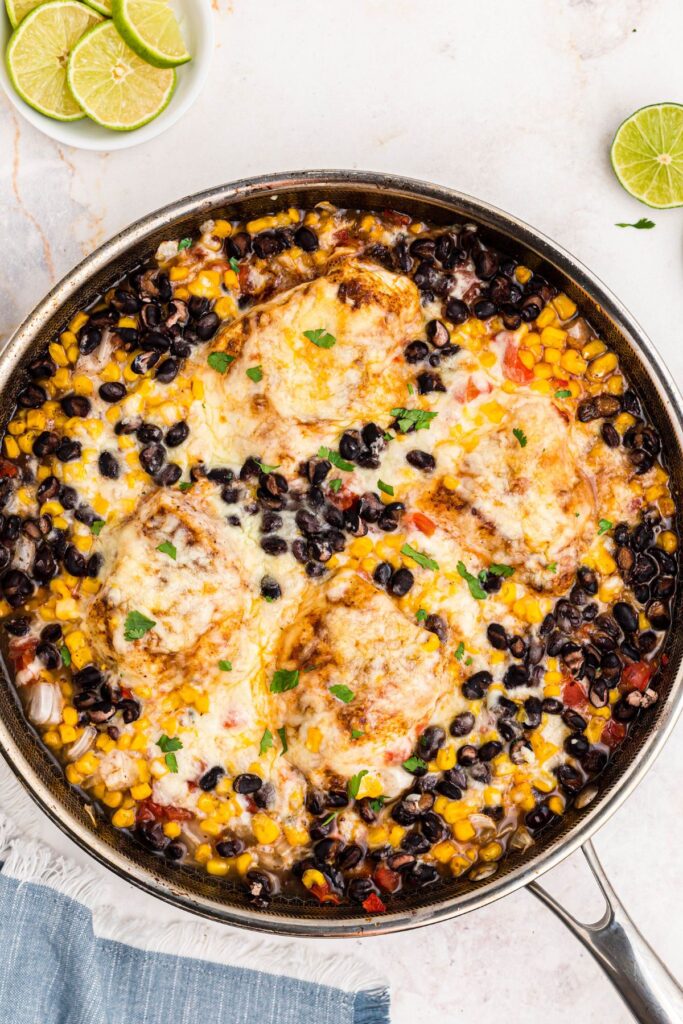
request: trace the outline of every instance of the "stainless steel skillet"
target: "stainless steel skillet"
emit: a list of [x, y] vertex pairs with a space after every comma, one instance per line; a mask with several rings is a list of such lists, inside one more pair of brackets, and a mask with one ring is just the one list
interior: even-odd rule
[[[639, 1021], [654, 1024], [683, 1022], [683, 992], [635, 928], [607, 882], [590, 843], [590, 837], [624, 801], [646, 773], [672, 729], [683, 702], [683, 635], [672, 630], [666, 649], [668, 662], [658, 683], [660, 701], [637, 725], [603, 776], [599, 792], [589, 804], [566, 815], [559, 830], [540, 839], [527, 853], [512, 853], [491, 876], [475, 881], [455, 880], [433, 890], [396, 896], [387, 915], [360, 918], [355, 907], [316, 907], [294, 897], [278, 897], [265, 913], [251, 908], [243, 893], [190, 867], [170, 867], [113, 827], [66, 784], [59, 766], [52, 760], [25, 721], [7, 671], [0, 685], [0, 747], [11, 768], [51, 819], [91, 855], [122, 877], [183, 909], [234, 925], [284, 934], [339, 937], [378, 934], [425, 925], [471, 911], [526, 885], [567, 924], [595, 956]], [[298, 172], [239, 181], [181, 200], [141, 220], [101, 247], [67, 275], [21, 325], [0, 357], [1, 427], [11, 414], [20, 369], [76, 311], [138, 263], [151, 256], [162, 239], [191, 234], [207, 217], [252, 218], [286, 205], [309, 207], [325, 199], [339, 206], [374, 209], [396, 208], [442, 225], [462, 220], [477, 223], [495, 244], [520, 257], [572, 297], [606, 340], [614, 346], [661, 436], [679, 505], [683, 504], [683, 403], [669, 374], [643, 330], [605, 286], [563, 249], [526, 225], [484, 203], [448, 189], [390, 175], [343, 170]], [[605, 896], [607, 907], [603, 920], [590, 926], [576, 921], [539, 886], [538, 877], [581, 846]], [[674, 621], [680, 620], [681, 595], [677, 596]]]

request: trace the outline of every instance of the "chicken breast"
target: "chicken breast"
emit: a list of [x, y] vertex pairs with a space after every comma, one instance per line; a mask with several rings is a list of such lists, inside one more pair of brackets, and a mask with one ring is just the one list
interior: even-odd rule
[[273, 695], [273, 718], [279, 714], [286, 724], [289, 747], [287, 757], [317, 787], [345, 789], [349, 777], [364, 770], [375, 783], [376, 795], [396, 796], [410, 779], [400, 764], [412, 754], [417, 738], [449, 684], [440, 653], [425, 650], [425, 632], [404, 616], [393, 600], [354, 572], [344, 572], [308, 593], [293, 624], [283, 634], [276, 661], [277, 668], [299, 669], [298, 686], [286, 692]]
[[314, 454], [321, 445], [335, 446], [343, 430], [375, 419], [386, 420], [390, 408], [403, 401], [410, 372], [403, 358], [403, 347], [424, 325], [417, 287], [409, 278], [392, 274], [378, 266], [353, 259], [338, 263], [328, 274], [304, 284], [249, 312], [219, 335], [213, 350], [233, 358], [223, 373], [206, 362], [206, 354], [199, 355], [192, 371], [204, 382], [205, 399], [200, 422], [190, 424], [199, 455], [209, 435], [212, 449], [229, 464], [240, 464], [251, 454], [286, 470]]
[[449, 467], [445, 476], [414, 498], [415, 504], [456, 540], [460, 551], [473, 554], [482, 564], [503, 563], [513, 566], [521, 579], [536, 590], [559, 593], [566, 589], [579, 561], [595, 533], [596, 513], [594, 487], [582, 467], [579, 448], [572, 434], [572, 423], [555, 405], [542, 396], [513, 397], [507, 402], [498, 421], [478, 427], [474, 446]]

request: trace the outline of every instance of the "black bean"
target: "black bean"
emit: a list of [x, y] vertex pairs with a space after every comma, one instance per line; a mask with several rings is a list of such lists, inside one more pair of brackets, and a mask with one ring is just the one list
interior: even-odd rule
[[190, 432], [188, 424], [183, 419], [170, 428], [165, 435], [164, 442], [167, 447], [176, 447], [182, 444], [187, 438]]
[[401, 568], [392, 574], [388, 586], [388, 590], [393, 596], [402, 597], [412, 588], [414, 581], [413, 573], [408, 568]]
[[611, 448], [615, 448], [619, 447], [620, 441], [620, 436], [614, 425], [608, 422], [603, 422], [601, 429], [601, 435], [602, 439], [607, 446]]
[[262, 538], [261, 543], [261, 547], [267, 554], [274, 555], [279, 555], [284, 554], [287, 550], [287, 541], [283, 538], [276, 535], [269, 535]]
[[347, 431], [343, 433], [339, 443], [339, 452], [342, 457], [350, 461], [354, 461], [358, 455], [362, 446], [360, 431], [352, 430], [354, 431]]
[[493, 622], [487, 628], [487, 638], [492, 647], [498, 650], [507, 650], [508, 638], [505, 628], [500, 624]]
[[42, 543], [37, 546], [34, 559], [31, 570], [32, 575], [37, 582], [42, 583], [47, 583], [57, 575], [58, 571], [58, 565], [50, 548], [47, 543]]
[[426, 359], [429, 354], [429, 349], [426, 343], [420, 340], [414, 340], [407, 345], [404, 351], [405, 360], [410, 364], [416, 364]]
[[64, 554], [64, 567], [68, 573], [76, 577], [85, 577], [87, 573], [84, 555], [72, 544], [68, 545]]
[[18, 607], [31, 597], [34, 591], [33, 584], [25, 573], [16, 569], [11, 569], [5, 573], [2, 579], [2, 590], [5, 598], [12, 607]]
[[233, 784], [234, 792], [241, 794], [250, 794], [255, 792], [261, 788], [262, 784], [262, 780], [258, 775], [250, 773], [244, 773], [235, 777]]
[[80, 332], [78, 344], [79, 350], [81, 354], [86, 355], [94, 351], [100, 344], [102, 336], [102, 331], [97, 326], [91, 325], [86, 325]]
[[167, 463], [155, 477], [155, 482], [160, 486], [172, 486], [179, 481], [182, 474], [181, 467], [174, 463]]
[[306, 252], [311, 252], [316, 251], [319, 247], [319, 242], [316, 233], [307, 226], [303, 226], [296, 230], [294, 237], [297, 245]]
[[401, 842], [401, 849], [412, 855], [416, 856], [428, 852], [431, 847], [431, 843], [427, 836], [423, 835], [418, 832], [410, 832], [406, 834]]
[[475, 719], [473, 714], [469, 712], [465, 712], [456, 716], [451, 723], [449, 731], [453, 737], [462, 737], [468, 735], [472, 730], [475, 723]]
[[538, 804], [532, 811], [528, 812], [525, 818], [525, 825], [533, 832], [537, 832], [547, 826], [554, 817], [553, 813], [546, 804]]
[[34, 359], [27, 365], [26, 369], [30, 377], [35, 380], [52, 378], [58, 369], [56, 365], [49, 355], [45, 354]]
[[647, 630], [640, 634], [637, 641], [639, 652], [642, 655], [648, 654], [655, 650], [659, 642], [656, 633], [652, 630]]
[[554, 769], [554, 772], [562, 789], [571, 795], [578, 793], [583, 787], [583, 778], [580, 772], [575, 768], [568, 764], [563, 764]]
[[97, 552], [90, 556], [87, 563], [87, 576], [91, 578], [96, 578], [98, 575], [103, 565], [103, 556]]
[[32, 409], [40, 408], [44, 404], [47, 399], [47, 393], [43, 387], [36, 383], [29, 383], [17, 396], [16, 402], [21, 408]]
[[136, 374], [141, 375], [145, 374], [156, 365], [160, 357], [159, 351], [148, 351], [139, 354], [134, 358], [131, 364], [131, 371]]
[[168, 358], [159, 363], [154, 377], [162, 383], [167, 384], [173, 381], [177, 375], [179, 370], [179, 365], [176, 359]]
[[236, 837], [228, 840], [222, 840], [216, 843], [216, 850], [220, 857], [230, 858], [238, 856], [245, 850], [245, 842], [241, 839]]
[[424, 624], [426, 630], [433, 633], [438, 636], [442, 644], [446, 643], [448, 635], [448, 628], [446, 622], [441, 615], [431, 614], [427, 616]]
[[471, 744], [465, 744], [459, 748], [456, 755], [458, 764], [463, 767], [471, 767], [478, 759], [478, 749]]
[[650, 602], [646, 608], [646, 614], [653, 629], [661, 631], [668, 629], [671, 623], [671, 619], [669, 609], [665, 601], [657, 599]]
[[497, 308], [496, 304], [488, 299], [482, 298], [474, 303], [473, 308], [473, 312], [477, 319], [484, 320], [489, 319], [497, 314]]
[[357, 511], [360, 518], [366, 522], [371, 523], [377, 522], [384, 513], [386, 508], [377, 494], [373, 492], [365, 492], [361, 497], [359, 501]]
[[507, 689], [511, 689], [520, 686], [528, 685], [529, 679], [529, 672], [524, 666], [512, 664], [508, 667], [503, 678], [503, 682]]
[[4, 629], [11, 635], [17, 637], [25, 636], [30, 631], [30, 621], [28, 617], [24, 616], [18, 616], [3, 623]]
[[523, 659], [527, 653], [527, 644], [521, 636], [514, 636], [510, 638], [508, 646], [509, 650], [513, 657], [520, 659]]
[[462, 790], [453, 783], [446, 779], [443, 779], [437, 783], [437, 791], [442, 795], [454, 800], [458, 800], [462, 798]]
[[165, 460], [165, 451], [162, 445], [155, 443], [151, 443], [142, 449], [139, 456], [140, 464], [144, 471], [154, 478], [160, 470]]
[[474, 264], [477, 275], [483, 280], [488, 280], [495, 276], [498, 269], [498, 255], [490, 250], [483, 250], [474, 255]]
[[220, 323], [220, 319], [216, 313], [212, 311], [206, 313], [197, 320], [195, 328], [197, 334], [201, 340], [206, 341], [212, 338], [216, 332]]
[[60, 404], [65, 414], [70, 417], [86, 417], [90, 414], [91, 402], [87, 397], [75, 394], [70, 394], [61, 399]]
[[419, 888], [423, 888], [433, 884], [438, 881], [439, 877], [438, 871], [433, 865], [422, 862], [418, 862], [415, 866], [410, 875], [410, 880], [411, 884]]
[[40, 458], [54, 454], [58, 449], [60, 442], [59, 435], [52, 431], [42, 431], [35, 439], [32, 446], [33, 454]]
[[280, 598], [282, 592], [279, 583], [271, 576], [265, 575], [261, 581], [260, 588], [261, 596], [270, 601], [276, 600]]
[[346, 892], [348, 899], [352, 902], [362, 904], [371, 894], [377, 894], [378, 890], [372, 881], [369, 877], [357, 877], [350, 880], [347, 885]]
[[410, 451], [406, 455], [406, 461], [415, 468], [424, 472], [430, 472], [434, 470], [436, 465], [435, 459], [430, 453], [420, 450], [415, 449]]
[[243, 259], [251, 252], [252, 246], [251, 236], [246, 231], [241, 231], [226, 239], [225, 244], [226, 251], [229, 257], [239, 260]]
[[488, 762], [492, 760], [502, 752], [503, 747], [500, 742], [493, 740], [482, 744], [479, 748], [478, 754], [481, 761]]
[[586, 737], [579, 733], [573, 733], [564, 739], [564, 749], [567, 754], [580, 759], [588, 750], [590, 745]]
[[120, 468], [119, 463], [115, 456], [110, 452], [105, 450], [99, 455], [98, 462], [99, 473], [106, 478], [113, 479], [118, 479], [120, 472]]
[[437, 348], [441, 348], [449, 343], [450, 339], [450, 334], [444, 323], [440, 320], [434, 319], [428, 322], [426, 326], [426, 335], [430, 342]]
[[418, 390], [420, 394], [427, 394], [435, 392], [445, 392], [446, 388], [439, 374], [428, 372], [422, 372], [417, 378]]
[[632, 633], [637, 631], [638, 627], [638, 615], [635, 609], [629, 604], [625, 602], [617, 602], [614, 606], [612, 610], [614, 617], [619, 625], [625, 633]]
[[423, 731], [418, 740], [417, 748], [419, 756], [425, 760], [430, 761], [434, 759], [438, 751], [443, 745], [445, 741], [445, 732], [440, 726], [429, 726]]
[[455, 298], [450, 298], [446, 304], [445, 311], [447, 319], [455, 325], [459, 325], [465, 322], [469, 316], [469, 312], [465, 303], [460, 300]]
[[126, 394], [126, 388], [121, 382], [106, 382], [100, 386], [98, 392], [103, 401], [112, 404], [117, 402], [124, 398]]
[[484, 670], [474, 673], [463, 683], [462, 688], [463, 695], [470, 700], [477, 700], [483, 697], [487, 687], [492, 683], [493, 678], [490, 672]]
[[390, 581], [393, 571], [391, 564], [387, 562], [383, 562], [378, 564], [373, 573], [373, 581], [380, 587], [385, 588]]
[[81, 445], [78, 441], [66, 438], [62, 438], [60, 441], [55, 453], [60, 462], [65, 463], [79, 459], [81, 455]]

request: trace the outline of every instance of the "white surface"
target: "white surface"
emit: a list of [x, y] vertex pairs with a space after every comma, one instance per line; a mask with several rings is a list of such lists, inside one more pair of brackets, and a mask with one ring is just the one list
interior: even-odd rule
[[[652, 212], [622, 192], [609, 167], [608, 146], [616, 126], [633, 110], [652, 101], [683, 99], [680, 53], [683, 15], [681, 0], [528, 0], [514, 4], [497, 0], [350, 0], [321, 4], [319, 0], [214, 0], [218, 45], [209, 83], [192, 112], [156, 141], [125, 154], [95, 155], [59, 147], [22, 122], [6, 102], [0, 112], [3, 273], [0, 277], [0, 331], [10, 332], [56, 279], [106, 237], [157, 206], [211, 185], [258, 172], [316, 167], [350, 167], [392, 171], [445, 183], [484, 198], [532, 223], [571, 250], [608, 283], [649, 331], [679, 383], [683, 382], [683, 292], [681, 288], [683, 211]], [[476, 914], [427, 930], [336, 945], [354, 949], [392, 977], [395, 1024], [424, 1019], [500, 1024], [626, 1024], [630, 1019], [612, 988], [580, 945], [531, 895], [521, 892]], [[616, 887], [639, 926], [676, 973], [683, 974], [683, 922], [681, 892], [683, 721], [649, 776], [598, 837], [595, 844]], [[557, 871], [551, 887], [583, 905], [594, 891], [580, 858]], [[117, 880], [121, 903], [159, 919], [173, 912]], [[615, 228], [613, 222], [634, 220], [649, 215], [657, 224], [651, 232]], [[84, 857], [45, 822], [40, 829], [56, 846]]]
[[[190, 62], [176, 69], [177, 81], [175, 90], [168, 105], [161, 115], [139, 129], [129, 132], [115, 132], [102, 127], [86, 117], [76, 121], [64, 122], [48, 118], [25, 103], [14, 90], [11, 84], [4, 59], [0, 59], [0, 83], [8, 99], [20, 115], [36, 128], [61, 145], [96, 151], [122, 150], [150, 141], [175, 124], [193, 105], [205, 85], [210, 70], [214, 49], [213, 20], [210, 0], [172, 0], [189, 52], [193, 58]], [[13, 29], [0, 0], [0, 50], [3, 55]]]

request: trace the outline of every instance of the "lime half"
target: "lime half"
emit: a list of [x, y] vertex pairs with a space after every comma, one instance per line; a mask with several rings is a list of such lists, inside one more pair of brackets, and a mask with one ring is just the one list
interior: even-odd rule
[[674, 103], [662, 103], [641, 108], [624, 121], [617, 130], [611, 149], [611, 159], [614, 170], [621, 184], [631, 195], [653, 208], [664, 209], [683, 205], [683, 105]]
[[75, 99], [89, 117], [98, 123], [113, 130], [128, 131], [140, 127], [159, 115], [166, 107], [174, 90], [176, 78], [174, 69], [157, 69], [143, 60], [127, 46], [111, 21], [104, 21], [90, 29], [73, 48], [68, 65], [68, 84]]
[[175, 67], [190, 60], [175, 14], [166, 0], [112, 0], [112, 11], [115, 25], [125, 41], [142, 59], [159, 68]]
[[33, 9], [44, 0], [5, 0], [5, 5], [9, 19], [13, 28], [16, 28], [23, 18]]
[[29, 105], [43, 114], [54, 119], [68, 121], [83, 117], [83, 112], [67, 87], [67, 65], [70, 51], [86, 31], [101, 20], [100, 16], [88, 6], [75, 0], [52, 0], [40, 5], [26, 15], [10, 38], [6, 53], [6, 59], [9, 76], [16, 91]]

